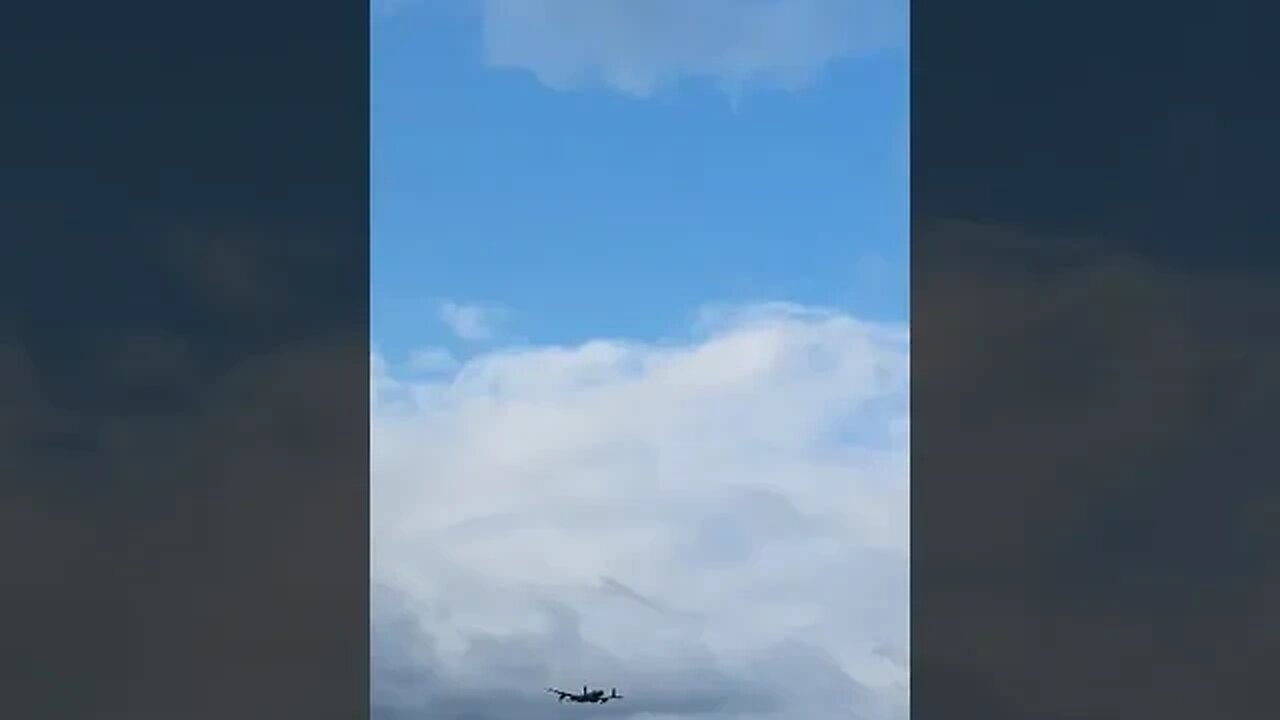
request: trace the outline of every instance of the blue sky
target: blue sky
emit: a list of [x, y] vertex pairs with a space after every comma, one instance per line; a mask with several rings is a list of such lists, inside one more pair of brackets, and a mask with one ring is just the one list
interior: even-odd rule
[[439, 4], [400, 5], [394, 16], [375, 18], [372, 66], [373, 333], [377, 347], [394, 359], [413, 347], [457, 345], [438, 313], [442, 302], [498, 308], [496, 329], [506, 338], [560, 344], [600, 336], [653, 337], [673, 332], [703, 303], [782, 301], [839, 308], [872, 320], [906, 320], [908, 287], [907, 46], [813, 60], [811, 76], [795, 87], [748, 86], [735, 97], [714, 77], [681, 77], [678, 63], [664, 86], [642, 97], [596, 81], [558, 89], [539, 79], [533, 50], [500, 68], [479, 10], [468, 12], [469, 0], [442, 12]]

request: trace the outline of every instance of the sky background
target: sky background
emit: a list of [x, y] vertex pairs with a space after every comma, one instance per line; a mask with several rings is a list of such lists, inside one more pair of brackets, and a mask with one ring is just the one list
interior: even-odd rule
[[[503, 305], [513, 316], [507, 331], [543, 341], [568, 342], [604, 334], [650, 336], [665, 333], [702, 302], [781, 299], [849, 309], [875, 319], [903, 320], [907, 317], [908, 65], [898, 25], [880, 32], [900, 46], [889, 52], [837, 52], [809, 60], [809, 33], [830, 32], [829, 24], [890, 15], [893, 4], [828, 0], [770, 2], [574, 1], [451, 2], [448, 14], [435, 5], [401, 7], [397, 15], [376, 20], [373, 41], [373, 321], [375, 337], [393, 357], [424, 341], [452, 342], [434, 319], [441, 301]], [[689, 23], [707, 25], [708, 39], [687, 41], [708, 53], [736, 41], [720, 20], [742, 14], [739, 5], [798, 7], [797, 27], [759, 51], [764, 73], [787, 62], [805, 69], [796, 81], [767, 74], [732, 96], [734, 75], [691, 53], [689, 60], [663, 58], [672, 34]], [[563, 45], [582, 45], [580, 69], [587, 79], [564, 90], [541, 83], [536, 72]], [[535, 26], [494, 11], [492, 21], [464, 7], [564, 7], [561, 25]], [[661, 83], [647, 95], [591, 76], [593, 63]], [[668, 9], [628, 27], [630, 6]], [[632, 45], [636, 54], [591, 55]], [[697, 17], [691, 7], [728, 8]], [[507, 26], [528, 27], [530, 41]]]
[[904, 0], [465, 0], [446, 2], [375, 1], [372, 63], [374, 704], [379, 717], [538, 718], [563, 714], [542, 687], [618, 686], [626, 701], [577, 713], [641, 718], [906, 717], [907, 629], [908, 86], [906, 9]]

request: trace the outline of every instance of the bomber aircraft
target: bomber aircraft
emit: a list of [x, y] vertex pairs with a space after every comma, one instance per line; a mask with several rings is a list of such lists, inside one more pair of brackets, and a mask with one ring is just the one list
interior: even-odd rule
[[611, 688], [610, 693], [606, 695], [603, 690], [589, 690], [588, 686], [584, 685], [581, 693], [576, 693], [564, 691], [554, 688], [546, 688], [547, 692], [553, 693], [558, 695], [558, 702], [568, 701], [578, 703], [595, 703], [604, 704], [611, 700], [621, 699], [624, 697], [617, 693], [616, 688]]

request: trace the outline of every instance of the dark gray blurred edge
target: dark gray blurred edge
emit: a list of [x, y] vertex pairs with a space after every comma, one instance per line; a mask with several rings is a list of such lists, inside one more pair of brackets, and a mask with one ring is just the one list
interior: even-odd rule
[[190, 6], [156, 3], [76, 3], [24, 8], [3, 23], [6, 153], [0, 176], [0, 236], [0, 544], [3, 608], [0, 716], [30, 718], [359, 718], [368, 714], [368, 12], [360, 5], [271, 1]]
[[1273, 482], [1280, 406], [1280, 254], [1274, 245], [1277, 205], [1267, 197], [1276, 156], [1260, 15], [1244, 4], [950, 2], [913, 2], [912, 465], [912, 713], [919, 718], [1264, 718], [1277, 716], [1277, 691], [1270, 675], [1280, 638], [1275, 618], [1280, 491]]

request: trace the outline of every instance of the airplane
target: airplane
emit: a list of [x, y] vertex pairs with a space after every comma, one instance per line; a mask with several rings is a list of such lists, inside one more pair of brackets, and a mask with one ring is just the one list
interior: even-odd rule
[[558, 695], [558, 702], [563, 702], [566, 700], [577, 703], [595, 703], [604, 704], [611, 700], [624, 698], [617, 693], [616, 688], [611, 688], [610, 694], [606, 695], [603, 690], [589, 690], [585, 684], [580, 694], [564, 691], [554, 688], [546, 688], [547, 692], [553, 693]]

